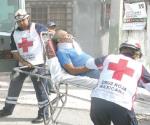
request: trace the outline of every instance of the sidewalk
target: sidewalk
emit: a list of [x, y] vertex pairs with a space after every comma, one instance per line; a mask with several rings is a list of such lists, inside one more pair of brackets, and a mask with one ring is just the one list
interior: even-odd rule
[[[37, 105], [37, 101], [36, 99], [34, 90], [31, 82], [27, 79], [25, 82], [18, 100], [18, 104], [17, 104], [13, 113], [11, 116], [3, 118], [0, 119], [0, 125], [31, 125], [31, 120], [36, 117], [38, 109]], [[90, 119], [89, 111], [90, 107], [90, 102], [86, 101], [84, 101], [70, 97], [68, 97], [67, 102], [58, 119], [58, 125], [92, 125], [92, 123]], [[4, 103], [6, 97], [10, 79], [9, 78], [9, 73], [0, 73], [0, 109], [3, 107]], [[88, 90], [78, 89], [74, 88], [73, 90], [72, 88], [68, 90], [68, 92], [69, 94], [82, 97], [88, 99], [90, 99], [90, 91]], [[43, 123], [39, 125], [43, 125], [45, 123]]]
[[[36, 117], [38, 108], [36, 107], [38, 106], [32, 105], [17, 105], [14, 111], [13, 115], [12, 115], [8, 117], [2, 118], [0, 120], [0, 125], [32, 125], [31, 120]], [[66, 108], [61, 112], [61, 113], [58, 119], [58, 125], [92, 125], [92, 124], [89, 117], [89, 111], [85, 110], [72, 109]], [[38, 125], [43, 125], [43, 123], [42, 123]], [[0, 106], [1, 108], [1, 104]]]

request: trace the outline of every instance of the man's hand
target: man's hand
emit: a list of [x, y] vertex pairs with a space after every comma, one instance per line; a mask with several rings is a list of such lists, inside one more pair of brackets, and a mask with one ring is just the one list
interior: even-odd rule
[[33, 68], [33, 65], [26, 61], [21, 61], [20, 63], [24, 66], [26, 66], [30, 68]]
[[18, 52], [14, 52], [12, 53], [14, 58], [20, 63], [24, 66], [26, 66], [30, 68], [34, 67], [33, 66], [33, 65], [23, 59]]
[[76, 67], [72, 64], [66, 64], [63, 66], [66, 71], [72, 75], [77, 75], [82, 73], [86, 73], [87, 72], [91, 70], [89, 69], [88, 68], [84, 66], [80, 67]]

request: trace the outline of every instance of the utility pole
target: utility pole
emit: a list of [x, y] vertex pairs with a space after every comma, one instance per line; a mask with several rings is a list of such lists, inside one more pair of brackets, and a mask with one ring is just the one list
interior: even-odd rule
[[110, 22], [109, 37], [109, 53], [117, 53], [118, 51], [118, 47], [121, 42], [121, 29], [122, 23], [123, 7], [123, 0], [111, 0], [111, 7]]
[[19, 7], [23, 9], [25, 9], [25, 0], [19, 0]]

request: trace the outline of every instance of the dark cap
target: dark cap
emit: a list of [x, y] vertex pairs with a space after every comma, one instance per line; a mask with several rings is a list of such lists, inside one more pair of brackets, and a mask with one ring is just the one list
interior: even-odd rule
[[49, 21], [47, 25], [48, 25], [48, 27], [56, 26], [55, 22], [51, 21]]

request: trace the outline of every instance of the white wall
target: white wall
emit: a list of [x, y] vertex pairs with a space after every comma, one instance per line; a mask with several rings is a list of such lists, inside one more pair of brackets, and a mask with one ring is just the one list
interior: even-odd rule
[[94, 56], [99, 56], [101, 53], [102, 48], [100, 38], [101, 40], [100, 23], [100, 12], [101, 8], [100, 4], [100, 0], [88, 0], [90, 1], [82, 0], [74, 0], [74, 6], [73, 4], [74, 9], [73, 12], [74, 12], [73, 16], [74, 14], [73, 21], [74, 19], [73, 26], [73, 31], [76, 38], [83, 49], [84, 50], [90, 54]]

